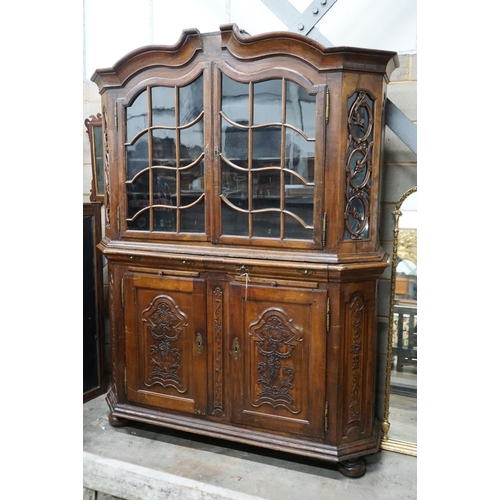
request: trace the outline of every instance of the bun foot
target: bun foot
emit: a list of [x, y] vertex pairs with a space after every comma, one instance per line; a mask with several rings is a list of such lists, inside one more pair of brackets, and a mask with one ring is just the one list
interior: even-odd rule
[[112, 414], [109, 414], [108, 419], [109, 422], [111, 426], [116, 427], [122, 427], [127, 425], [128, 421], [125, 419], [119, 418]]
[[366, 470], [366, 465], [364, 459], [361, 457], [356, 459], [343, 461], [338, 463], [338, 470], [345, 476], [351, 478], [357, 478], [363, 476]]

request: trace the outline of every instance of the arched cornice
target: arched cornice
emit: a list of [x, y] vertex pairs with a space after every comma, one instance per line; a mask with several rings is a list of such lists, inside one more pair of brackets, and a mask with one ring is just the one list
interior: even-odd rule
[[137, 73], [147, 68], [162, 66], [174, 67], [182, 67], [186, 65], [195, 57], [197, 53], [203, 50], [203, 45], [202, 36], [197, 29], [188, 29], [182, 31], [181, 35], [177, 43], [173, 45], [150, 45], [138, 48], [130, 52], [120, 59], [111, 68], [97, 69], [90, 79], [97, 84], [100, 92], [107, 88], [117, 87], [122, 86], [125, 82], [129, 80]]
[[226, 50], [235, 58], [242, 61], [254, 61], [268, 57], [277, 56], [283, 56], [296, 58], [312, 66], [315, 70], [322, 71], [348, 70], [379, 73], [384, 74], [388, 78], [394, 69], [399, 66], [399, 60], [396, 52], [385, 51], [347, 47], [326, 47], [309, 37], [291, 32], [272, 32], [251, 36], [242, 31], [234, 24], [220, 25], [222, 48]]
[[[122, 86], [140, 71], [145, 69], [166, 66], [170, 68], [182, 68], [191, 62], [198, 54], [206, 52], [205, 56], [206, 60], [216, 58], [218, 54], [225, 52], [238, 61], [251, 62], [267, 58], [278, 57], [294, 58], [309, 65], [317, 71], [350, 71], [383, 74], [388, 79], [390, 74], [399, 64], [398, 55], [394, 52], [346, 47], [326, 47], [311, 38], [291, 32], [273, 32], [250, 36], [233, 24], [220, 25], [220, 33], [201, 34], [197, 29], [183, 30], [176, 45], [151, 45], [138, 48], [123, 57], [110, 68], [96, 70], [90, 79], [97, 84], [101, 93], [106, 89]], [[204, 51], [204, 41], [206, 46]]]

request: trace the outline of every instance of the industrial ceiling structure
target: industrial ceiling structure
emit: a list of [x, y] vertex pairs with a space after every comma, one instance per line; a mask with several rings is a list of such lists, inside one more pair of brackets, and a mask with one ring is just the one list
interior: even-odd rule
[[[334, 44], [326, 37], [322, 34], [316, 26], [326, 13], [333, 7], [337, 0], [313, 0], [305, 10], [301, 12], [287, 0], [261, 0], [289, 29], [289, 31], [307, 36], [326, 46], [333, 46]], [[417, 126], [389, 99], [386, 100], [386, 125], [417, 155]]]

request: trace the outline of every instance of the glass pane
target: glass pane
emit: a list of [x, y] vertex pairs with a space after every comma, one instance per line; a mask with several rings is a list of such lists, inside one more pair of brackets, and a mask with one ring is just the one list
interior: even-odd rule
[[[281, 136], [282, 134], [281, 127], [272, 126], [256, 129], [253, 132], [253, 156], [254, 160], [263, 159], [277, 159], [279, 166], [281, 157]], [[257, 166], [257, 165], [254, 161], [254, 165]]]
[[131, 142], [136, 135], [148, 127], [147, 98], [147, 90], [145, 90], [139, 94], [131, 105], [127, 109], [127, 142]]
[[154, 231], [167, 232], [175, 232], [176, 228], [175, 223], [175, 211], [172, 209], [160, 208], [156, 208], [153, 210], [154, 214]]
[[[181, 181], [181, 189], [183, 193], [191, 192], [196, 195], [194, 199], [187, 202], [184, 204], [191, 204], [199, 195], [205, 191], [205, 164], [203, 158], [203, 121], [198, 121], [189, 128], [181, 130], [180, 134], [181, 140], [181, 149], [180, 153], [182, 169], [180, 173]], [[188, 168], [183, 167], [193, 164], [195, 164]]]
[[269, 169], [262, 172], [256, 173], [255, 176], [256, 183], [254, 191], [254, 199], [253, 208], [257, 210], [267, 208], [280, 208], [281, 190], [281, 173], [280, 169]]
[[234, 162], [238, 163], [237, 160], [248, 160], [248, 129], [243, 129], [228, 125], [226, 121], [222, 119], [222, 154], [227, 158]]
[[139, 215], [138, 215], [136, 219], [132, 221], [128, 221], [127, 224], [129, 229], [135, 230], [148, 231], [149, 229], [149, 210], [146, 210]]
[[152, 165], [158, 165], [175, 167], [177, 163], [176, 138], [176, 134], [174, 130], [156, 129], [152, 131], [153, 149], [152, 147], [153, 158]]
[[[286, 134], [285, 145], [285, 168], [292, 170], [298, 174], [306, 180], [306, 182], [314, 182], [314, 159], [315, 153], [314, 149], [315, 145], [315, 141], [308, 141], [300, 134], [292, 129], [288, 129]], [[290, 184], [294, 184], [302, 182], [295, 176], [290, 176]]]
[[315, 95], [310, 95], [299, 85], [293, 82], [287, 81], [286, 121], [286, 123], [295, 127], [303, 131], [308, 138], [315, 138], [316, 114], [316, 100]]
[[190, 127], [180, 131], [181, 146], [180, 157], [182, 166], [190, 164], [198, 158], [203, 153], [204, 133], [203, 122], [199, 121]]
[[257, 213], [253, 215], [253, 236], [257, 237], [280, 238], [280, 212], [265, 212], [263, 213]]
[[126, 147], [127, 165], [127, 180], [131, 180], [138, 174], [149, 167], [148, 148], [148, 135], [145, 133], [132, 145]]
[[182, 126], [189, 124], [199, 116], [204, 111], [203, 98], [203, 77], [201, 76], [196, 80], [187, 86], [179, 88], [179, 112], [180, 120], [179, 125]]
[[257, 83], [254, 84], [254, 125], [274, 123], [282, 123], [282, 79], [276, 79]]
[[127, 219], [131, 219], [141, 210], [150, 206], [149, 181], [149, 169], [148, 169], [136, 177], [133, 182], [127, 183], [127, 192], [128, 204]]
[[[204, 197], [200, 201], [193, 206], [180, 211], [181, 223], [181, 232], [196, 233], [205, 232], [205, 206]], [[182, 199], [183, 205], [189, 204], [193, 202], [192, 197], [183, 194]]]
[[222, 195], [232, 204], [238, 208], [244, 210], [248, 210], [248, 174], [244, 171], [239, 170], [232, 167], [225, 162], [222, 162]]
[[249, 121], [249, 87], [248, 83], [240, 83], [222, 74], [222, 111], [228, 118], [234, 122], [248, 125]]
[[295, 184], [291, 185], [287, 185], [285, 193], [285, 209], [299, 217], [306, 225], [311, 226], [313, 225], [314, 204], [314, 186], [307, 186], [299, 184]]
[[172, 197], [171, 186], [175, 187], [175, 177], [169, 176], [170, 172], [169, 170], [162, 168], [153, 168], [153, 196], [152, 205], [165, 205], [172, 206]]
[[185, 170], [181, 170], [180, 175], [181, 189], [183, 193], [196, 193], [197, 197], [205, 191], [204, 180], [204, 164], [203, 160]]
[[[287, 214], [285, 214], [285, 238], [290, 239], [312, 239], [312, 229], [307, 229], [298, 221], [294, 218]], [[312, 215], [312, 204], [311, 202], [310, 210]]]
[[165, 126], [174, 127], [176, 123], [175, 122], [175, 88], [171, 87], [154, 87], [151, 89], [152, 113], [152, 126]]
[[222, 233], [228, 235], [244, 236], [248, 236], [249, 231], [248, 224], [248, 215], [245, 213], [237, 211], [223, 203], [222, 204]]

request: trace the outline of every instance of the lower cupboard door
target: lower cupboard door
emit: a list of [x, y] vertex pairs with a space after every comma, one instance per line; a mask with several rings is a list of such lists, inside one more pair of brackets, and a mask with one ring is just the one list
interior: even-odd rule
[[231, 310], [229, 343], [230, 357], [230, 372], [232, 391], [232, 420], [237, 423], [280, 432], [320, 438], [324, 437], [326, 343], [326, 306], [327, 294], [325, 290], [313, 289], [275, 288], [231, 283]]
[[165, 409], [175, 410], [188, 413], [206, 414], [206, 336], [205, 332], [206, 310], [205, 280], [148, 276], [131, 274], [124, 277], [126, 340], [127, 396], [129, 401]]

